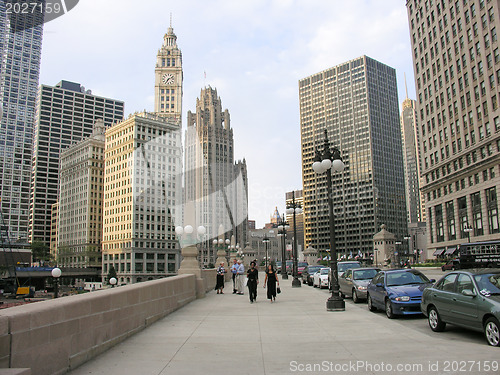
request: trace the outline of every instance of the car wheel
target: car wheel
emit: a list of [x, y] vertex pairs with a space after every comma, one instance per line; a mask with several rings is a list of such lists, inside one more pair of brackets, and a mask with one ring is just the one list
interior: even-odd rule
[[359, 296], [358, 298], [357, 293], [355, 289], [353, 287], [352, 294], [352, 298], [354, 303], [359, 303], [360, 301]]
[[435, 332], [440, 332], [444, 330], [446, 325], [446, 323], [442, 321], [437, 310], [433, 305], [429, 310], [428, 315], [428, 322], [431, 329]]
[[385, 308], [386, 316], [390, 319], [394, 319], [395, 317], [395, 316], [392, 309], [392, 304], [389, 299], [386, 299], [385, 304]]
[[453, 271], [457, 270], [456, 269], [454, 266], [450, 269]]
[[345, 294], [340, 291], [339, 290], [340, 297], [343, 299], [345, 299], [346, 295], [345, 297]]
[[489, 345], [494, 346], [500, 346], [500, 325], [498, 321], [498, 320], [493, 317], [490, 317], [486, 322], [484, 326], [484, 330], [485, 336]]
[[371, 297], [369, 294], [367, 297], [367, 301], [368, 309], [373, 312], [377, 310], [375, 306], [373, 306]]

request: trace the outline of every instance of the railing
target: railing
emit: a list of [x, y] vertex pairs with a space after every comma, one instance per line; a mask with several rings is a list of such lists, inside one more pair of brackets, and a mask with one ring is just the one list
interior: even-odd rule
[[[33, 375], [63, 374], [96, 356], [175, 310], [196, 299], [196, 275], [186, 274], [177, 276], [155, 280], [46, 301], [5, 309], [0, 312], [0, 375], [3, 368], [30, 368]], [[216, 277], [207, 272], [203, 272], [205, 291], [213, 289]]]

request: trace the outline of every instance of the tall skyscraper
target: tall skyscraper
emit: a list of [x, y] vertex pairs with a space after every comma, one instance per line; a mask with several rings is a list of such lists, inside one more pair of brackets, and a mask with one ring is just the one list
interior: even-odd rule
[[402, 104], [401, 125], [403, 148], [403, 155], [405, 175], [406, 197], [406, 201], [408, 216], [408, 223], [415, 223], [425, 221], [425, 206], [423, 197], [420, 191], [420, 173], [422, 164], [421, 161], [421, 141], [420, 130], [417, 122], [416, 101], [410, 99], [406, 97]]
[[451, 254], [458, 245], [469, 241], [466, 228], [474, 228], [470, 235], [471, 242], [500, 239], [497, 195], [500, 182], [500, 118], [498, 89], [500, 82], [500, 52], [497, 34], [500, 29], [500, 16], [499, 1], [472, 0], [451, 2], [443, 1], [428, 2], [408, 0], [406, 4], [410, 28], [416, 88], [418, 99], [417, 112], [422, 140], [423, 160], [421, 189], [425, 197], [429, 255]]
[[123, 119], [124, 107], [123, 101], [106, 98], [94, 95], [79, 84], [63, 80], [53, 87], [46, 85], [41, 85], [38, 93], [33, 148], [29, 226], [29, 241], [38, 240], [50, 244], [51, 206], [57, 201], [59, 184], [59, 157], [62, 150], [75, 143], [79, 142], [92, 134], [94, 124], [97, 120], [102, 119], [106, 127]]
[[3, 115], [0, 126], [0, 186], [1, 210], [12, 241], [28, 241], [29, 204], [33, 135], [36, 95], [39, 77], [43, 26], [43, 14], [38, 12], [27, 14], [13, 14], [7, 15], [4, 1], [0, 1], [0, 103], [3, 108]]
[[330, 248], [329, 218], [326, 185], [326, 174], [316, 175], [312, 169], [316, 149], [323, 149], [325, 128], [332, 144], [340, 149], [346, 167], [343, 173], [332, 172], [333, 194], [337, 248], [340, 254], [358, 254], [359, 250], [367, 256], [373, 252], [372, 236], [379, 231], [381, 224], [386, 224], [389, 230], [401, 239], [407, 231], [403, 159], [395, 69], [365, 56], [363, 56], [299, 80], [299, 87], [301, 136], [305, 231], [305, 245], [324, 251]]
[[219, 227], [229, 236], [234, 235], [236, 243], [242, 248], [246, 245], [247, 239], [248, 217], [248, 187], [246, 165], [246, 160], [234, 162], [234, 151], [233, 130], [230, 124], [229, 110], [222, 110], [222, 102], [215, 89], [209, 87], [201, 90], [201, 94], [196, 103], [196, 114], [188, 110], [187, 119], [187, 128], [185, 136], [185, 199], [186, 207], [193, 207], [193, 212], [185, 212], [185, 218], [186, 224], [195, 224], [186, 222], [194, 219], [197, 226], [202, 225], [207, 228], [206, 240], [201, 245], [202, 250], [201, 257], [202, 263], [206, 264], [215, 262], [216, 252], [212, 247], [211, 239], [219, 236]]
[[176, 42], [177, 38], [171, 25], [165, 35], [163, 43], [157, 54], [157, 60], [155, 70], [155, 112], [160, 115], [175, 119], [180, 121], [182, 116], [183, 73], [182, 66], [182, 55], [181, 51], [178, 47]]
[[58, 204], [57, 237], [57, 245], [56, 256], [58, 265], [65, 267], [101, 268], [102, 215], [104, 192], [104, 161], [105, 139], [105, 128], [103, 120], [97, 120], [92, 135], [78, 143], [67, 148], [61, 152], [60, 177], [60, 187]]
[[182, 195], [182, 150], [181, 125], [183, 72], [182, 67], [182, 54], [176, 43], [177, 38], [170, 25], [166, 34], [162, 45], [158, 52], [155, 68], [155, 113], [137, 113], [106, 130], [104, 220], [102, 273], [105, 278], [112, 266], [116, 270], [119, 283], [125, 284], [163, 277], [174, 274], [180, 263], [180, 251], [174, 231], [175, 225], [182, 225], [183, 202]]
[[181, 179], [182, 151], [180, 132], [180, 123], [154, 113], [135, 113], [127, 119], [107, 129], [105, 144], [104, 216], [103, 233], [103, 278], [107, 275], [112, 266], [115, 269], [120, 283], [132, 283], [164, 277], [175, 273], [180, 262], [180, 255], [174, 231], [175, 225], [174, 219], [182, 193]]

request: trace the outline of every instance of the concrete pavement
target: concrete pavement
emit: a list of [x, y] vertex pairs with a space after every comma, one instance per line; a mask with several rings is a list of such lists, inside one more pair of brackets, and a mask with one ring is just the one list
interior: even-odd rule
[[500, 374], [500, 349], [488, 346], [482, 335], [452, 328], [442, 333], [433, 333], [424, 319], [406, 318], [388, 320], [383, 312], [370, 313], [365, 304], [353, 304], [351, 300], [346, 300], [346, 312], [327, 312], [325, 306], [328, 292], [303, 285], [301, 288], [291, 288], [291, 279], [281, 281], [282, 292], [272, 304], [267, 299], [260, 280], [257, 303], [249, 304], [248, 293], [243, 296], [230, 294], [230, 283], [226, 283], [226, 292], [223, 296], [211, 291], [204, 299], [197, 300], [178, 310], [93, 360], [72, 371], [71, 375], [103, 375], [262, 374], [319, 373], [342, 374]]

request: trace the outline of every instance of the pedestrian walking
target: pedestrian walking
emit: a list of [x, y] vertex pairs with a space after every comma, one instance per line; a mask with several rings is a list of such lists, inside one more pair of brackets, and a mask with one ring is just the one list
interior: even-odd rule
[[249, 292], [250, 303], [252, 303], [256, 301], [257, 295], [257, 286], [259, 282], [258, 279], [258, 271], [256, 267], [256, 264], [253, 260], [250, 264], [250, 267], [247, 272], [247, 284]]
[[224, 294], [223, 291], [225, 282], [224, 278], [226, 271], [226, 269], [224, 267], [224, 262], [221, 262], [218, 268], [217, 269], [217, 274], [216, 285], [215, 289], [217, 290], [217, 294]]
[[244, 265], [243, 265], [241, 260], [237, 260], [237, 267], [236, 284], [237, 294], [242, 295], [245, 293], [243, 291], [244, 287], [244, 276], [245, 270]]
[[279, 281], [276, 273], [271, 263], [270, 265], [269, 263], [266, 273], [264, 284], [264, 288], [265, 288], [267, 283], [267, 298], [271, 300], [271, 304], [275, 300], [277, 287], [279, 287]]
[[232, 278], [233, 284], [233, 294], [236, 294], [237, 292], [236, 281], [236, 277], [238, 269], [237, 259], [233, 259], [233, 264], [231, 267]]

